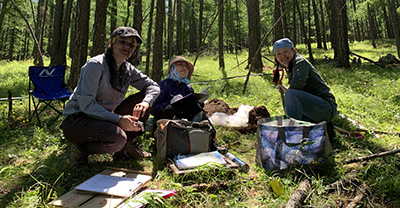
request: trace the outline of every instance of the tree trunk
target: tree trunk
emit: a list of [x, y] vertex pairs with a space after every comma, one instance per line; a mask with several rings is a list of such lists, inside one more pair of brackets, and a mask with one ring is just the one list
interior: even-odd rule
[[197, 29], [196, 22], [195, 5], [194, 0], [192, 0], [192, 5], [190, 9], [191, 11], [189, 23], [189, 51], [192, 53], [196, 51], [197, 45], [197, 40], [196, 35]]
[[176, 25], [176, 53], [177, 55], [181, 55], [183, 54], [182, 39], [182, 0], [176, 0], [177, 4], [176, 17], [177, 18]]
[[[283, 27], [283, 31], [285, 35], [285, 37], [289, 37], [289, 32], [287, 16], [289, 16], [289, 14], [285, 15], [284, 15], [282, 19]], [[281, 10], [280, 8], [281, 12], [280, 13], [282, 14], [284, 10], [285, 12], [286, 8], [284, 1], [285, 2], [284, 0], [281, 0], [281, 8], [280, 6]]]
[[149, 22], [147, 38], [146, 45], [146, 62], [145, 73], [146, 75], [150, 75], [150, 62], [151, 62], [150, 58], [152, 49], [151, 46], [152, 40], [153, 16], [154, 6], [155, 0], [151, 0], [151, 3], [149, 15]]
[[173, 43], [174, 25], [174, 13], [175, 15], [173, 2], [172, 0], [168, 0], [168, 27], [167, 32], [168, 30], [167, 41], [167, 58], [168, 60], [172, 58], [173, 54]]
[[12, 27], [9, 31], [10, 39], [9, 44], [8, 59], [9, 61], [13, 61], [14, 50], [15, 40], [15, 21], [13, 21]]
[[372, 9], [371, 8], [369, 3], [367, 3], [367, 8], [369, 24], [369, 34], [372, 46], [374, 47], [372, 48], [376, 48], [376, 41], [375, 43], [377, 36], [377, 31], [375, 19], [374, 20], [375, 11]]
[[[277, 40], [283, 38], [283, 33], [282, 24], [280, 20], [275, 26], [274, 31], [274, 40]], [[276, 22], [282, 13], [281, 7], [281, 0], [275, 0], [274, 15], [274, 22]], [[251, 9], [250, 7], [249, 9], [251, 0], [248, 0], [248, 8], [246, 9], [250, 10]], [[251, 13], [248, 12], [249, 16], [250, 16]], [[250, 24], [249, 25], [250, 27]], [[250, 34], [250, 31], [249, 32]], [[250, 39], [249, 40], [250, 42]]]
[[400, 37], [399, 20], [399, 16], [397, 12], [396, 13], [395, 1], [393, 0], [387, 0], [389, 10], [389, 14], [392, 24], [392, 28], [394, 36], [396, 40], [397, 52], [398, 57], [400, 57]]
[[348, 33], [347, 25], [348, 19], [347, 15], [347, 11], [346, 0], [329, 0], [328, 2], [331, 12], [330, 17], [331, 37], [332, 47], [334, 50], [334, 55], [337, 67], [343, 67], [347, 68], [350, 67], [349, 58], [349, 54], [350, 52], [348, 42], [348, 38], [347, 31]]
[[111, 10], [110, 8], [111, 12], [110, 17], [109, 16], [110, 22], [110, 31], [114, 31], [117, 27], [117, 23], [118, 7], [118, 0], [111, 0]]
[[[204, 4], [204, 0], [199, 0], [199, 20], [198, 33], [199, 35], [198, 39], [199, 47], [202, 43], [203, 33], [203, 16]], [[203, 50], [200, 48], [196, 49], [199, 50]]]
[[62, 32], [60, 44], [59, 55], [61, 60], [60, 63], [66, 64], [67, 47], [68, 41], [68, 36], [70, 28], [71, 16], [72, 11], [73, 7], [73, 0], [67, 0], [67, 4], [66, 4], [63, 22]]
[[224, 4], [224, 0], [219, 0], [219, 6], [218, 6], [220, 10], [219, 15], [218, 21], [219, 33], [218, 41], [219, 61], [219, 68], [221, 69], [225, 69], [224, 56], [224, 35], [223, 29], [224, 30], [223, 24], [224, 20], [224, 7], [223, 9]]
[[254, 72], [262, 72], [263, 66], [263, 64], [261, 58], [261, 53], [256, 53], [261, 43], [260, 30], [260, 17], [259, 0], [248, 0], [248, 8], [247, 6], [248, 12], [248, 27], [249, 50], [249, 54], [248, 58], [249, 64], [249, 70], [253, 69]]
[[128, 23], [130, 19], [130, 13], [131, 13], [129, 9], [130, 9], [131, 4], [131, 0], [128, 0], [127, 3], [126, 7], [127, 13], [127, 15], [125, 19], [124, 25], [127, 26], [128, 26]]
[[[357, 41], [361, 41], [362, 40], [361, 37], [360, 26], [359, 21], [357, 17], [355, 17], [355, 38]], [[353, 10], [355, 14], [356, 12], [356, 0], [352, 0]]]
[[152, 76], [151, 76], [153, 80], [157, 82], [161, 81], [161, 80], [163, 76], [163, 29], [165, 13], [165, 1], [163, 0], [157, 0], [156, 11], [155, 32], [155, 39], [154, 44], [153, 59]]
[[314, 16], [315, 26], [316, 34], [317, 48], [322, 48], [321, 34], [320, 31], [321, 31], [320, 26], [318, 11], [318, 6], [317, 8], [316, 0], [312, 0], [312, 4]]
[[7, 9], [7, 6], [8, 0], [3, 0], [2, 9], [1, 8], [0, 19], [0, 34], [2, 34], [3, 25], [5, 13]]
[[298, 2], [296, 1], [297, 12], [299, 16], [300, 21], [301, 37], [303, 37], [303, 41], [302, 42], [306, 44], [307, 42], [307, 35], [305, 26], [304, 21], [305, 21], [304, 18], [303, 13], [302, 15], [303, 10], [301, 10]]
[[34, 64], [35, 66], [40, 65], [40, 60], [39, 62], [40, 57], [38, 56], [40, 56], [39, 52], [38, 47], [42, 48], [42, 46], [40, 44], [41, 37], [42, 31], [42, 27], [44, 15], [44, 0], [38, 0], [37, 13], [37, 18], [35, 28], [35, 34], [36, 38], [39, 42], [39, 46], [35, 44], [34, 47], [34, 51], [33, 56], [34, 54]]
[[75, 23], [75, 28], [76, 38], [73, 42], [75, 47], [70, 50], [74, 50], [74, 57], [71, 62], [71, 71], [68, 82], [69, 89], [74, 89], [77, 85], [80, 73], [80, 68], [87, 62], [88, 48], [89, 24], [90, 8], [90, 1], [84, 0], [77, 0], [77, 9], [78, 7]]
[[106, 27], [107, 13], [107, 9], [109, 1], [110, 0], [96, 0], [96, 5], [95, 18], [93, 28], [94, 28], [93, 35], [93, 40], [91, 54], [90, 56], [93, 57], [99, 54], [100, 54], [104, 53], [105, 49], [108, 44], [107, 43]]
[[385, 23], [385, 27], [387, 31], [387, 33], [386, 37], [389, 38], [394, 38], [393, 29], [392, 31], [391, 21], [390, 21], [387, 13], [386, 6], [383, 6], [383, 14]]
[[322, 32], [321, 36], [322, 36], [323, 47], [326, 51], [327, 49], [327, 45], [326, 41], [327, 43], [326, 33], [325, 18], [323, 6], [322, 0], [319, 0], [320, 9], [321, 13], [321, 26]]
[[143, 11], [142, 0], [135, 0], [134, 8], [133, 21], [133, 26], [141, 35], [142, 30], [143, 16]]
[[54, 66], [58, 65], [63, 64], [62, 60], [58, 51], [60, 49], [61, 41], [62, 30], [63, 18], [64, 4], [64, 0], [56, 0], [54, 21], [53, 26], [53, 34], [51, 47], [49, 51], [50, 51], [50, 58], [51, 56], [50, 66]]
[[[135, 0], [134, 8], [134, 12], [133, 19], [134, 19], [133, 26], [138, 32], [141, 35], [143, 18], [142, 9], [142, 0]], [[127, 61], [131, 63], [132, 65], [137, 66], [139, 63], [141, 59], [141, 49], [140, 44], [135, 50], [131, 57], [129, 57]]]
[[308, 0], [307, 8], [308, 10], [308, 35], [306, 35], [307, 44], [309, 56], [309, 61], [313, 64], [314, 64], [314, 60], [312, 51], [311, 40], [311, 11], [310, 6], [311, 8], [311, 4], [310, 0]]
[[296, 14], [296, 6], [293, 6], [293, 14], [292, 16], [293, 20], [292, 25], [293, 23], [293, 34], [292, 41], [294, 45], [294, 47], [297, 43], [297, 29]]

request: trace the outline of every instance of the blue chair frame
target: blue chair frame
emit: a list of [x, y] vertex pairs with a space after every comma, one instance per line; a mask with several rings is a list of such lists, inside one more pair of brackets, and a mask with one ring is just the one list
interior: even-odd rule
[[[66, 102], [72, 93], [66, 88], [64, 79], [66, 66], [64, 65], [60, 65], [56, 66], [46, 67], [30, 66], [29, 69], [29, 120], [32, 120], [35, 115], [39, 123], [39, 126], [41, 126], [40, 114], [44, 112], [47, 109], [51, 109], [55, 111], [57, 115], [49, 124], [49, 126], [53, 124], [62, 114], [62, 110], [59, 110], [59, 107], [57, 108], [55, 101], [61, 101], [64, 108]], [[34, 109], [32, 113], [31, 106], [31, 102]]]

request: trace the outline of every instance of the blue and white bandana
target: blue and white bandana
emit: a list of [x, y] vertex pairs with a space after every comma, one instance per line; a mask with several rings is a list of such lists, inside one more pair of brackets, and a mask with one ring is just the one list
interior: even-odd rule
[[172, 64], [170, 70], [170, 71], [167, 77], [165, 78], [167, 79], [171, 79], [175, 81], [179, 81], [184, 83], [186, 84], [190, 84], [190, 80], [187, 77], [189, 76], [187, 75], [183, 78], [182, 79], [176, 68], [175, 64]]

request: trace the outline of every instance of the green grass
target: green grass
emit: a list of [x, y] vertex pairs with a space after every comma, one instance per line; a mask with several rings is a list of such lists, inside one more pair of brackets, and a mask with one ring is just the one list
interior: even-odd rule
[[[398, 155], [385, 156], [368, 161], [345, 165], [344, 160], [399, 148], [400, 142], [397, 135], [365, 133], [366, 139], [349, 138], [337, 132], [338, 137], [333, 143], [334, 152], [330, 163], [312, 166], [293, 167], [283, 171], [266, 172], [254, 164], [257, 139], [255, 134], [244, 135], [231, 128], [217, 127], [217, 139], [220, 145], [228, 144], [240, 140], [238, 144], [229, 147], [229, 151], [238, 156], [250, 165], [250, 172], [246, 174], [228, 170], [222, 167], [206, 168], [201, 172], [178, 175], [173, 174], [166, 168], [153, 172], [153, 180], [149, 188], [172, 189], [178, 193], [163, 203], [164, 207], [284, 207], [290, 197], [303, 179], [310, 179], [312, 186], [312, 191], [306, 201], [306, 206], [319, 207], [345, 207], [355, 195], [358, 188], [364, 183], [367, 187], [367, 193], [361, 202], [361, 207], [400, 207], [400, 167], [400, 159]], [[0, 207], [46, 207], [49, 202], [69, 191], [78, 184], [109, 166], [148, 171], [154, 170], [152, 160], [113, 161], [111, 155], [94, 155], [90, 157], [91, 170], [86, 171], [70, 170], [65, 152], [67, 142], [57, 124], [52, 126], [38, 127], [36, 120], [28, 121], [28, 99], [14, 100], [12, 116], [8, 117], [8, 102], [0, 102], [0, 148]], [[325, 55], [333, 59], [333, 51], [313, 48], [315, 65], [336, 96], [340, 114], [358, 122], [367, 129], [389, 132], [400, 132], [400, 78], [399, 67], [382, 68], [366, 61], [359, 65], [353, 63], [350, 69], [336, 68], [333, 62], [326, 62]], [[243, 50], [236, 61], [236, 54], [225, 54], [225, 69], [218, 69], [218, 56], [201, 55], [197, 61], [192, 82], [196, 92], [210, 87], [210, 98], [220, 98], [234, 108], [241, 105], [266, 106], [272, 116], [284, 114], [279, 94], [272, 84], [270, 75], [250, 77], [245, 94], [242, 93], [245, 78], [238, 78], [203, 84], [201, 82], [242, 75], [246, 75], [245, 64], [235, 68], [237, 63], [247, 59], [247, 53]], [[11, 89], [14, 97], [27, 96], [28, 80], [27, 71], [33, 60], [14, 62], [0, 61], [0, 97], [7, 97], [7, 91]], [[378, 49], [373, 49], [368, 42], [358, 42], [349, 44], [351, 51], [375, 61], [389, 53], [397, 55], [394, 41], [378, 40]], [[278, 178], [282, 181], [285, 191], [282, 195], [276, 197], [269, 182]], [[143, 148], [153, 152], [154, 138], [147, 134], [140, 138]], [[337, 126], [354, 131], [356, 127], [346, 119], [338, 117], [333, 121]], [[298, 45], [297, 50], [307, 58], [307, 49], [302, 45]], [[324, 189], [335, 181], [339, 184], [333, 191]], [[207, 188], [199, 188], [196, 184], [213, 184]], [[264, 59], [264, 65], [273, 69], [273, 64]], [[154, 201], [152, 207], [161, 206], [158, 202]], [[195, 56], [186, 56], [189, 60], [194, 61]], [[271, 59], [271, 54], [263, 54]], [[272, 72], [266, 69], [267, 75]], [[140, 70], [145, 66], [142, 62]]]

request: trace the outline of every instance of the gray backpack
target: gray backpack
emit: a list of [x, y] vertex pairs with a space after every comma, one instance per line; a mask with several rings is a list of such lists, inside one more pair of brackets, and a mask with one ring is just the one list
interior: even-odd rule
[[195, 154], [215, 150], [213, 142], [215, 135], [215, 131], [211, 124], [208, 120], [204, 120], [197, 122], [193, 122], [185, 119], [173, 120], [165, 119], [161, 119], [157, 121], [157, 128], [155, 132], [156, 144], [156, 155], [154, 161], [157, 162], [164, 162], [166, 159], [171, 158], [175, 155], [182, 154], [184, 155], [189, 154]]

